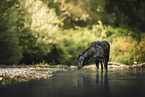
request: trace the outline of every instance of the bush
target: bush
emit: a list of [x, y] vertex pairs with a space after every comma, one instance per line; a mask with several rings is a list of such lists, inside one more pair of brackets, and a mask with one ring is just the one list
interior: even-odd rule
[[17, 10], [19, 14], [17, 23], [18, 31], [20, 34], [19, 40], [20, 42], [20, 46], [22, 46], [23, 53], [23, 57], [21, 61], [21, 63], [29, 64], [43, 61], [45, 56], [49, 53], [50, 53], [54, 43], [55, 43], [58, 37], [56, 31], [57, 33], [59, 21], [54, 10], [53, 9], [49, 9], [41, 0], [19, 0], [13, 7]]
[[0, 16], [0, 47], [1, 45], [0, 50], [0, 64], [4, 64], [8, 65], [13, 64], [17, 64], [20, 60], [22, 57], [21, 48], [18, 44], [18, 39], [17, 34], [15, 30], [15, 28], [13, 25], [12, 27], [13, 21], [9, 20], [8, 22], [7, 18], [9, 17], [4, 17]]
[[127, 37], [120, 37], [112, 39], [111, 48], [110, 57], [110, 61], [113, 61], [125, 64], [133, 64], [134, 60], [135, 61], [134, 59], [135, 55], [134, 57], [135, 53], [135, 49], [138, 42], [138, 41], [129, 36], [125, 36]]
[[17, 37], [14, 32], [12, 32], [7, 30], [5, 31], [0, 31], [0, 46], [1, 44], [0, 51], [0, 64], [4, 64], [9, 65], [14, 64], [18, 64], [21, 58], [22, 58], [21, 49], [18, 44], [18, 40]]
[[[39, 62], [43, 61], [45, 56], [49, 53], [50, 53], [53, 47], [53, 45], [59, 38], [58, 34], [56, 33], [58, 29], [59, 20], [57, 17], [54, 9], [50, 9], [40, 0], [24, 0], [8, 1], [10, 0], [6, 1], [2, 0], [0, 4], [2, 5], [0, 8], [1, 9], [0, 16], [1, 14], [0, 21], [1, 19], [0, 25], [1, 25], [0, 29], [1, 29], [0, 37], [1, 47], [0, 52], [3, 54], [5, 53], [6, 58], [4, 59], [11, 60], [8, 64], [18, 63], [21, 58], [21, 63], [30, 64], [33, 62]], [[5, 51], [6, 48], [11, 51]], [[14, 62], [12, 62], [11, 57], [12, 57]], [[8, 5], [5, 8], [4, 5]], [[0, 55], [2, 57], [5, 55]], [[5, 64], [4, 62], [1, 63]], [[23, 54], [23, 59], [22, 57]]]
[[[74, 5], [75, 3], [73, 0], [72, 5], [76, 8], [81, 6], [79, 11], [85, 15], [80, 14], [78, 15], [76, 10], [68, 11], [73, 8], [73, 6], [68, 10], [69, 3], [63, 1], [54, 1], [52, 0], [49, 2], [45, 0], [12, 0], [14, 1], [8, 0], [2, 0], [0, 3], [0, 11], [1, 9], [0, 16], [0, 46], [1, 44], [0, 53], [1, 53], [0, 58], [0, 64], [14, 64], [18, 63], [21, 58], [20, 63], [30, 64], [34, 62], [35, 63], [46, 61], [52, 64], [58, 64], [77, 65], [77, 59], [78, 55], [82, 52], [94, 41], [108, 40], [111, 45], [110, 57], [110, 61], [120, 62], [126, 64], [131, 64], [135, 61], [140, 63], [145, 61], [145, 54], [144, 56], [145, 51], [144, 47], [145, 43], [145, 34], [140, 33], [125, 26], [116, 27], [109, 25], [105, 25], [100, 21], [95, 25], [91, 26], [91, 22], [89, 26], [86, 22], [90, 21], [90, 22], [94, 19], [89, 19], [88, 15], [89, 13], [90, 17], [95, 10], [90, 12], [83, 12], [84, 8], [83, 6], [89, 4], [84, 2], [82, 7], [81, 5]], [[62, 28], [65, 22], [64, 28], [74, 27], [74, 29], [62, 29], [57, 26], [61, 25]], [[75, 25], [86, 26], [87, 24], [89, 28], [85, 27], [81, 28]], [[59, 10], [52, 9], [54, 6], [58, 7]], [[93, 3], [97, 3], [98, 1], [93, 2], [89, 0], [87, 2]], [[48, 6], [43, 3], [43, 2], [47, 2]], [[96, 9], [96, 5], [91, 8]], [[51, 4], [55, 4], [52, 7]], [[8, 7], [4, 7], [5, 4]], [[100, 19], [98, 17], [96, 20]]]
[[140, 40], [138, 44], [136, 45], [135, 50], [135, 55], [134, 60], [140, 63], [145, 62], [145, 33], [144, 33], [140, 35]]

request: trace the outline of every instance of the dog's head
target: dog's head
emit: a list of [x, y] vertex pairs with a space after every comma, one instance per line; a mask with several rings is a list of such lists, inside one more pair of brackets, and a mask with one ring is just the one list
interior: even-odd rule
[[84, 65], [84, 59], [86, 59], [82, 56], [79, 56], [78, 59], [78, 69], [81, 69]]

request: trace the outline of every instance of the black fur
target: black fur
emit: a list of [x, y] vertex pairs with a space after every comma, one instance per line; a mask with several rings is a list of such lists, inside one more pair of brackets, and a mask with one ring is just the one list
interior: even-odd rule
[[97, 71], [99, 67], [99, 61], [101, 64], [101, 68], [103, 71], [103, 66], [102, 61], [104, 64], [105, 71], [107, 71], [107, 64], [109, 60], [110, 45], [107, 41], [96, 41], [94, 42], [83, 52], [78, 56], [78, 69], [82, 68], [83, 66], [92, 62], [95, 62], [96, 63], [96, 67]]

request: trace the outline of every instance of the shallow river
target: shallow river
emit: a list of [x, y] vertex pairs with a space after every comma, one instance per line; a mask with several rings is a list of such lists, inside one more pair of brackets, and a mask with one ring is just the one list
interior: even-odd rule
[[26, 83], [20, 83], [20, 84], [3, 87], [0, 87], [0, 97], [145, 97], [145, 68], [123, 69], [117, 69], [109, 68], [108, 72], [107, 73], [99, 71], [97, 74], [95, 68], [83, 68], [85, 69], [62, 72], [56, 74], [55, 73], [53, 77], [46, 79], [36, 80], [32, 80]]

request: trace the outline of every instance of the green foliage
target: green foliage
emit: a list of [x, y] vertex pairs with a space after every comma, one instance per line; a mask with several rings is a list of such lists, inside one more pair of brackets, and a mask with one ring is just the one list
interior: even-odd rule
[[99, 21], [98, 24], [93, 26], [92, 29], [84, 28], [79, 28], [79, 27], [75, 29], [72, 29], [61, 31], [61, 37], [59, 41], [59, 42], [56, 43], [56, 45], [60, 50], [61, 51], [60, 54], [61, 55], [58, 59], [59, 63], [70, 65], [77, 65], [77, 61], [78, 55], [86, 49], [91, 43], [95, 41], [104, 40], [104, 39], [107, 40], [107, 34], [106, 36], [107, 30], [106, 26], [103, 25], [101, 21]]
[[117, 26], [122, 25], [126, 25], [130, 27], [133, 27], [134, 29], [138, 29], [144, 32], [145, 32], [145, 27], [144, 29], [145, 21], [145, 14], [143, 14], [145, 10], [145, 1], [141, 0], [124, 0], [122, 3], [122, 0], [117, 0], [119, 1], [113, 0], [106, 0], [105, 8], [105, 12], [106, 10], [107, 14], [110, 14], [110, 17], [111, 15], [113, 19], [114, 17], [114, 21], [113, 25], [114, 24]]
[[145, 2], [140, 0], [139, 1], [135, 0], [131, 1], [127, 0], [123, 2], [119, 0], [120, 1], [110, 0], [87, 0], [83, 1], [79, 0], [0, 0], [0, 46], [1, 44], [0, 53], [0, 64], [15, 64], [19, 62], [27, 64], [43, 62], [44, 61], [53, 64], [58, 64], [77, 65], [77, 58], [79, 54], [83, 51], [94, 41], [108, 40], [111, 43], [110, 61], [120, 62], [126, 64], [133, 64], [134, 61], [141, 63], [141, 62], [145, 62], [145, 51], [144, 47], [145, 43], [145, 34], [140, 31], [145, 31], [144, 28], [145, 19], [143, 14]]
[[[0, 8], [2, 11], [1, 13], [0, 11], [1, 16], [0, 14], [0, 47], [1, 45], [0, 50], [0, 64], [8, 64], [6, 65], [13, 64], [17, 64], [20, 60], [22, 58], [21, 47], [17, 44], [19, 43], [18, 41], [18, 37], [17, 33], [18, 34], [16, 30], [16, 26], [14, 25], [17, 19], [13, 18], [17, 15], [15, 11], [11, 14], [12, 18], [11, 19], [9, 15], [6, 14], [10, 13], [10, 11], [14, 10], [12, 9], [11, 8], [6, 10], [6, 12], [3, 6], [0, 7]], [[6, 4], [6, 3], [7, 2], [3, 3]]]
[[98, 21], [98, 24], [92, 26], [92, 29], [84, 28], [79, 28], [75, 30], [72, 29], [63, 31], [63, 33], [61, 39], [61, 45], [59, 46], [62, 52], [61, 52], [62, 57], [60, 59], [60, 63], [67, 64], [77, 64], [77, 59], [78, 55], [82, 52], [94, 41], [103, 40], [107, 40], [109, 41], [111, 45], [110, 56], [110, 61], [117, 62], [130, 65], [131, 64], [136, 61], [140, 63], [141, 62], [143, 62], [144, 56], [143, 58], [144, 51], [143, 46], [144, 48], [144, 34], [140, 36], [140, 35], [135, 33], [133, 30], [129, 29], [126, 28], [128, 27], [116, 27], [118, 28], [108, 25], [110, 26], [103, 25], [101, 21]]
[[19, 40], [23, 50], [23, 58], [21, 61], [21, 62], [25, 62], [28, 64], [29, 64], [33, 62], [37, 62], [42, 61], [44, 56], [48, 54], [51, 50], [52, 46], [52, 44], [54, 44], [57, 39], [56, 38], [57, 34], [56, 32], [58, 28], [57, 26], [59, 23], [59, 21], [53, 9], [49, 9], [42, 1], [38, 0], [18, 0], [20, 1], [13, 6], [14, 8], [15, 6], [15, 10], [17, 10], [19, 14], [18, 18], [19, 18], [17, 22], [18, 30], [20, 34], [20, 36]]
[[60, 20], [63, 21], [61, 24], [62, 27], [65, 28], [73, 28], [71, 27], [75, 28], [73, 27], [78, 26], [84, 27], [89, 25], [96, 24], [98, 20], [102, 20], [103, 19], [102, 16], [104, 14], [104, 10], [105, 0], [84, 0], [86, 1], [78, 0], [51, 0], [47, 1], [45, 0], [41, 0], [44, 1], [44, 2], [49, 4], [47, 5], [51, 8], [55, 8], [56, 10], [57, 15], [58, 15]]
[[0, 51], [0, 64], [18, 64], [18, 63], [20, 60], [22, 56], [21, 52], [21, 48], [18, 46], [17, 37], [14, 32], [11, 32], [7, 30], [8, 31], [0, 31], [0, 42], [1, 46]]
[[135, 50], [135, 54], [134, 57], [135, 55], [134, 59], [135, 61], [140, 62], [145, 62], [145, 34], [144, 33], [140, 35], [140, 39], [141, 39], [139, 43], [136, 45]]
[[[13, 63], [18, 63], [19, 61], [21, 59], [21, 64], [22, 63], [31, 64], [29, 63], [43, 61], [44, 56], [45, 56], [52, 51], [51, 50], [53, 47], [53, 45], [59, 38], [57, 33], [59, 21], [55, 13], [54, 9], [49, 9], [42, 1], [38, 0], [17, 0], [17, 2], [14, 2], [10, 0], [11, 1], [1, 1], [1, 5], [3, 4], [3, 6], [1, 6], [2, 12], [1, 13], [2, 16], [1, 19], [2, 20], [0, 24], [2, 25], [1, 28], [1, 46], [3, 46], [3, 49], [1, 47], [1, 52], [5, 53], [7, 51], [2, 50], [5, 49], [7, 45], [12, 54], [13, 55], [9, 55], [10, 53], [6, 54], [7, 57], [4, 59], [8, 58], [7, 60], [11, 59], [9, 57], [14, 55], [18, 57], [16, 62], [16, 60], [12, 60], [15, 62], [7, 62], [13, 64]], [[6, 9], [4, 6], [5, 4], [9, 5], [9, 8]], [[21, 57], [21, 56], [23, 53], [23, 57], [22, 60]], [[2, 54], [1, 57], [3, 56]]]
[[132, 38], [128, 36], [124, 37], [122, 37], [114, 38], [112, 43], [111, 44], [110, 60], [111, 61], [113, 61], [126, 64], [134, 64], [132, 63], [136, 60], [133, 60], [134, 55], [135, 47], [137, 43], [137, 41]]
[[100, 22], [99, 20], [97, 25], [93, 25], [92, 28], [92, 32], [97, 38], [97, 39], [101, 40], [107, 38], [109, 35], [107, 27], [104, 25], [103, 25], [101, 21]]
[[[81, 29], [74, 30], [72, 29], [63, 31], [61, 39], [61, 40], [58, 42], [62, 44], [60, 44], [60, 48], [62, 51], [62, 57], [59, 59], [60, 63], [66, 64], [68, 65], [77, 64], [77, 58], [80, 53], [91, 44], [91, 42], [96, 40], [96, 38], [93, 34], [87, 33], [91, 31], [87, 29], [85, 29], [79, 28]], [[91, 38], [88, 38], [89, 37]]]

